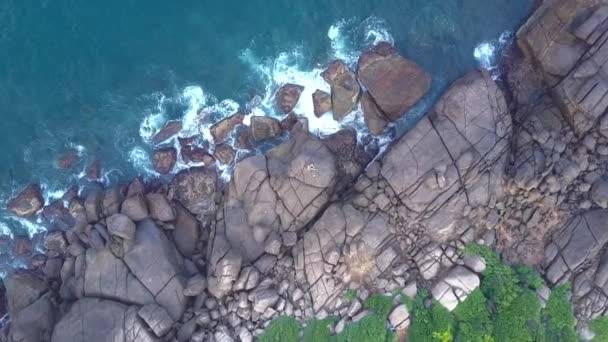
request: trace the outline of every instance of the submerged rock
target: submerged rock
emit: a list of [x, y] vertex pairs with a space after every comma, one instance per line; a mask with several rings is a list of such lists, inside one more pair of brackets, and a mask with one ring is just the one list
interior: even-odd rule
[[101, 173], [101, 161], [97, 159], [96, 159], [89, 165], [86, 171], [86, 175], [87, 179], [92, 180], [92, 181], [100, 179]]
[[11, 199], [8, 203], [8, 209], [14, 214], [21, 217], [30, 217], [43, 208], [44, 204], [44, 200], [41, 189], [39, 184], [34, 183], [29, 185], [18, 194], [15, 198]]
[[297, 104], [302, 93], [304, 89], [304, 86], [288, 83], [281, 86], [277, 92], [276, 97], [277, 105], [282, 112], [286, 114], [291, 113]]
[[158, 149], [154, 152], [153, 158], [153, 162], [154, 168], [159, 174], [164, 175], [169, 174], [173, 169], [176, 163], [177, 157], [177, 150], [173, 147], [168, 147], [164, 148]]
[[421, 67], [397, 54], [395, 50], [388, 48], [385, 43], [366, 52], [360, 57], [357, 74], [359, 79], [389, 120], [396, 121], [424, 96], [430, 88], [432, 78]]
[[61, 169], [66, 170], [73, 168], [80, 160], [80, 155], [79, 155], [77, 150], [70, 150], [63, 153], [63, 154], [59, 159], [57, 162], [57, 167]]

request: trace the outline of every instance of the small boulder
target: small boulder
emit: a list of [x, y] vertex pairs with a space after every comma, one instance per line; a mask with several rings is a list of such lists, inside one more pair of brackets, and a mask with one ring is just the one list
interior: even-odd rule
[[314, 108], [314, 113], [317, 117], [321, 117], [324, 114], [332, 110], [331, 95], [321, 90], [316, 89], [312, 96]]
[[104, 195], [101, 191], [92, 191], [85, 197], [84, 207], [86, 215], [87, 221], [90, 223], [94, 223], [100, 220], [103, 212], [102, 207], [102, 203]]
[[154, 144], [158, 144], [163, 142], [169, 139], [175, 135], [180, 132], [183, 126], [181, 121], [177, 120], [173, 120], [175, 121], [170, 121], [165, 124], [163, 128], [162, 128], [152, 137], [151, 142]]
[[127, 217], [136, 222], [143, 220], [149, 216], [148, 209], [145, 201], [143, 195], [140, 194], [126, 198], [121, 207], [121, 213], [126, 215]]
[[133, 241], [134, 237], [135, 237], [136, 227], [135, 223], [127, 216], [123, 214], [115, 214], [106, 219], [107, 228], [109, 233], [114, 236], [127, 240]]
[[138, 312], [139, 317], [150, 327], [156, 336], [161, 337], [163, 336], [170, 330], [174, 323], [173, 319], [171, 317], [164, 308], [156, 304], [150, 303], [152, 304], [147, 304], [140, 308]]
[[173, 147], [168, 147], [164, 148], [158, 149], [154, 152], [153, 158], [153, 162], [154, 168], [159, 174], [164, 175], [169, 174], [173, 169], [176, 163], [177, 157], [177, 150]]
[[8, 209], [14, 214], [20, 217], [30, 217], [36, 214], [39, 210], [43, 208], [44, 204], [44, 199], [42, 195], [41, 189], [39, 184], [30, 184], [18, 194], [15, 198], [11, 199], [8, 203]]
[[31, 239], [27, 236], [19, 236], [19, 235], [14, 237], [13, 242], [13, 246], [12, 251], [14, 256], [25, 256], [30, 255], [32, 254], [33, 246]]
[[282, 112], [286, 114], [291, 113], [297, 104], [302, 93], [305, 87], [295, 84], [287, 83], [280, 87], [276, 94], [277, 105]]
[[167, 222], [175, 220], [175, 211], [169, 202], [165, 195], [157, 193], [147, 193], [146, 198], [147, 202], [150, 213], [153, 219], [163, 222]]
[[181, 148], [182, 147], [183, 147], [194, 144], [198, 138], [197, 134], [193, 136], [187, 137], [179, 137], [177, 138]]
[[400, 56], [394, 49], [390, 49], [386, 43], [362, 54], [359, 60], [358, 77], [362, 84], [368, 91], [380, 108], [390, 120], [396, 121], [424, 96], [431, 86], [431, 77], [418, 65]]
[[210, 131], [215, 143], [217, 144], [225, 141], [225, 140], [230, 134], [236, 126], [242, 124], [245, 115], [241, 113], [236, 113], [236, 114], [229, 116], [214, 124], [210, 127]]
[[238, 149], [248, 150], [252, 148], [252, 141], [251, 132], [247, 126], [241, 125], [237, 127], [236, 132], [236, 138], [234, 143], [234, 147]]
[[409, 312], [407, 308], [403, 303], [392, 310], [389, 316], [389, 321], [394, 329], [399, 331], [407, 329], [410, 323]]
[[298, 118], [296, 114], [292, 112], [286, 116], [280, 121], [281, 129], [285, 132], [291, 131], [297, 123], [298, 122]]
[[256, 141], [261, 141], [273, 138], [278, 136], [282, 133], [282, 129], [280, 123], [277, 119], [271, 117], [261, 116], [252, 116], [250, 125], [252, 138]]
[[216, 146], [215, 149], [214, 155], [216, 159], [217, 160], [221, 163], [227, 165], [231, 165], [234, 163], [236, 155], [236, 151], [229, 145], [224, 143]]
[[204, 149], [200, 147], [188, 145], [181, 148], [181, 155], [183, 159], [186, 163], [202, 163], [206, 165], [211, 165], [215, 162], [215, 158]]

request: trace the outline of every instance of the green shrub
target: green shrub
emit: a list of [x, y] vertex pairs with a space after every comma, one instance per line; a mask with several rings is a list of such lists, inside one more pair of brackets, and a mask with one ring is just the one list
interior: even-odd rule
[[346, 301], [350, 303], [350, 302], [354, 301], [357, 297], [356, 291], [352, 289], [348, 289], [344, 294], [344, 296], [343, 296]]
[[375, 312], [385, 316], [388, 316], [393, 306], [392, 301], [393, 303], [393, 297], [387, 296], [380, 294], [375, 294], [366, 299], [364, 303], [364, 307], [375, 311]]
[[408, 340], [419, 342], [449, 342], [453, 341], [453, 335], [455, 324], [453, 315], [437, 302], [433, 302], [430, 308], [425, 308], [424, 301], [429, 294], [422, 289], [414, 300], [403, 299], [410, 312], [410, 316], [411, 322], [408, 333]]
[[392, 336], [387, 329], [386, 316], [378, 313], [372, 313], [355, 323], [350, 323], [341, 334], [337, 336], [336, 341], [339, 342], [386, 342], [392, 340]]
[[554, 288], [543, 311], [543, 325], [545, 328], [543, 339], [548, 342], [574, 342], [578, 341], [576, 330], [576, 321], [573, 309], [568, 297], [570, 290], [570, 285], [565, 285]]
[[303, 329], [303, 342], [321, 342], [332, 341], [332, 338], [330, 328], [331, 325], [335, 324], [336, 320], [335, 318], [326, 318], [328, 319], [318, 320], [314, 319], [308, 322], [307, 326]]
[[484, 296], [481, 290], [477, 289], [470, 294], [465, 301], [458, 305], [454, 311], [454, 315], [457, 321], [457, 326], [454, 341], [459, 342], [487, 342], [492, 341], [493, 329], [493, 325], [487, 305], [487, 300]]
[[589, 325], [591, 329], [595, 334], [593, 342], [608, 342], [608, 316], [602, 316], [590, 322]]
[[259, 340], [261, 342], [297, 342], [300, 329], [300, 324], [292, 317], [283, 316], [273, 320], [270, 324], [266, 329], [264, 333]]
[[540, 325], [540, 319], [541, 309], [540, 304], [534, 292], [528, 289], [520, 290], [520, 294], [513, 300], [509, 306], [499, 308], [495, 316], [494, 336], [496, 341], [505, 342], [531, 342], [536, 341], [539, 336], [542, 336], [542, 328]]

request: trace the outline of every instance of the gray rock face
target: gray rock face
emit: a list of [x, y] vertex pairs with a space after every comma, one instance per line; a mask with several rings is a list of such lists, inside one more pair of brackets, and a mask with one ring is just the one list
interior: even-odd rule
[[13, 316], [23, 309], [36, 301], [47, 289], [47, 287], [43, 280], [39, 278], [32, 273], [28, 272], [20, 272], [9, 274], [3, 281], [6, 290], [6, 294], [8, 310], [9, 315]]
[[598, 179], [591, 187], [590, 196], [594, 203], [600, 207], [608, 210], [608, 182], [602, 179]]
[[187, 301], [183, 293], [185, 281], [182, 276], [182, 270], [183, 260], [173, 245], [159, 228], [151, 220], [144, 220], [138, 224], [134, 246], [124, 256], [124, 261], [131, 271], [152, 294], [157, 302], [167, 310], [173, 319], [178, 320], [186, 308]]
[[463, 224], [462, 215], [465, 206], [475, 207], [487, 205], [491, 198], [499, 199], [503, 195], [500, 183], [502, 177], [511, 133], [511, 120], [504, 97], [490, 76], [484, 71], [476, 71], [455, 82], [441, 98], [431, 113], [408, 132], [392, 147], [384, 159], [381, 174], [410, 211], [409, 216], [425, 228], [430, 237], [438, 241], [444, 241], [454, 238], [459, 226]]
[[135, 309], [116, 302], [105, 300], [86, 298], [78, 301], [73, 305], [65, 316], [56, 324], [51, 341], [54, 342], [79, 342], [83, 341], [96, 342], [115, 342], [119, 341], [124, 342], [152, 342], [157, 340], [146, 329], [144, 324], [139, 318]]
[[156, 336], [161, 337], [167, 333], [171, 328], [174, 322], [165, 309], [155, 304], [147, 304], [140, 308], [138, 312], [139, 316], [155, 334]]
[[11, 316], [11, 326], [10, 335], [11, 341], [20, 342], [42, 342], [49, 341], [52, 333], [56, 317], [56, 311], [49, 294], [46, 294], [18, 312]]
[[140, 193], [139, 195], [130, 196], [123, 201], [121, 208], [121, 213], [125, 215], [133, 221], [137, 222], [141, 221], [145, 219], [149, 216], [148, 208], [145, 199]]
[[167, 222], [175, 220], [175, 212], [173, 208], [165, 196], [161, 194], [155, 193], [150, 193], [146, 195], [146, 199], [150, 213], [151, 217], [156, 220], [164, 222]]
[[578, 272], [588, 262], [596, 258], [601, 249], [608, 243], [608, 211], [604, 210], [593, 210], [573, 218], [557, 233], [553, 236], [553, 241], [549, 243], [545, 250], [545, 257], [544, 262], [547, 280], [553, 284], [566, 280], [574, 273]]
[[178, 204], [176, 207], [177, 216], [175, 224], [175, 228], [172, 232], [175, 244], [177, 248], [184, 257], [191, 257], [195, 251], [197, 242], [199, 241], [200, 235], [200, 224], [185, 208]]

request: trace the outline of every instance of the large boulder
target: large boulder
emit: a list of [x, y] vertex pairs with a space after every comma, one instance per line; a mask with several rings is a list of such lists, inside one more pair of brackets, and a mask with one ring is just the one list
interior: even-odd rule
[[381, 134], [389, 122], [381, 110], [372, 97], [366, 90], [361, 97], [361, 105], [364, 117], [364, 121], [369, 130], [372, 135], [376, 136]]
[[215, 163], [215, 158], [204, 149], [200, 147], [196, 146], [189, 145], [181, 148], [181, 155], [183, 159], [186, 163], [197, 163], [197, 164], [201, 163], [205, 165], [211, 165]]
[[28, 217], [32, 216], [41, 209], [43, 208], [44, 204], [44, 199], [42, 195], [41, 189], [39, 184], [30, 184], [18, 194], [15, 198], [11, 199], [8, 203], [8, 209], [14, 214], [21, 217]]
[[29, 342], [45, 342], [50, 340], [56, 317], [56, 309], [50, 293], [43, 296], [19, 312], [11, 316], [10, 329], [10, 341]]
[[397, 120], [424, 96], [431, 86], [431, 77], [421, 67], [397, 54], [395, 50], [376, 47], [362, 54], [359, 60], [357, 75], [360, 81], [370, 94], [389, 120]]
[[205, 216], [210, 215], [215, 213], [215, 198], [217, 183], [217, 174], [214, 169], [203, 167], [194, 167], [179, 172], [175, 177], [172, 183], [175, 193], [175, 198], [187, 209], [193, 214]]
[[282, 112], [286, 114], [291, 113], [297, 104], [302, 93], [305, 87], [294, 84], [288, 83], [281, 86], [277, 92], [275, 96], [276, 96], [277, 105]]
[[321, 74], [325, 81], [331, 85], [331, 94], [332, 110], [335, 120], [340, 121], [350, 113], [355, 107], [358, 101], [361, 89], [354, 72], [350, 70], [346, 64], [340, 60], [336, 60], [328, 66], [328, 68], [323, 72]]
[[24, 271], [10, 273], [3, 281], [6, 291], [6, 295], [9, 315], [13, 316], [40, 298], [48, 289], [48, 288], [44, 281], [34, 274], [35, 273]]
[[158, 149], [153, 153], [153, 163], [155, 171], [162, 175], [168, 174], [172, 171], [175, 166], [177, 159], [177, 150], [173, 147], [168, 147], [164, 148]]

